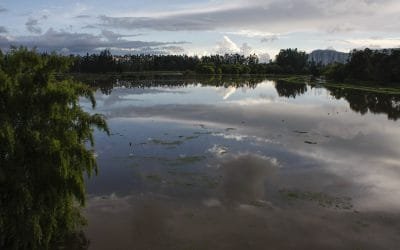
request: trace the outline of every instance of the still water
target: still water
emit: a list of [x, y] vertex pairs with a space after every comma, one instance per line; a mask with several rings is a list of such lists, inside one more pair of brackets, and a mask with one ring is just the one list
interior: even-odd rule
[[[174, 80], [114, 81], [96, 91], [97, 106], [94, 112], [105, 114], [111, 130], [111, 137], [97, 132], [95, 138], [99, 174], [87, 181], [88, 200], [85, 212], [88, 222], [86, 233], [92, 249], [359, 249], [397, 249], [400, 241], [400, 125], [400, 96], [354, 90], [288, 83], [264, 79], [232, 81], [228, 79], [217, 84], [198, 80]], [[90, 107], [84, 100], [81, 105]]]

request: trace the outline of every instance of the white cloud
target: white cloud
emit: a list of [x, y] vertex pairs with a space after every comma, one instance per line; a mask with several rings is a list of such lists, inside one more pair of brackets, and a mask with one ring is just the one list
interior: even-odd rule
[[245, 30], [233, 31], [226, 32], [224, 33], [242, 36], [250, 38], [258, 38], [262, 41], [260, 42], [273, 42], [277, 40], [281, 37], [281, 34], [268, 32], [261, 31], [255, 30], [249, 30], [243, 29]]
[[226, 100], [232, 95], [236, 92], [237, 88], [232, 86], [228, 86], [230, 87], [222, 87], [217, 89], [217, 91], [221, 96], [222, 94], [223, 100]]
[[216, 53], [219, 54], [223, 55], [224, 54], [228, 54], [239, 53], [240, 51], [239, 47], [227, 36], [224, 36], [222, 41], [218, 42], [217, 44]]
[[248, 45], [247, 43], [243, 43], [241, 47], [240, 48], [240, 54], [247, 56], [254, 53], [254, 52], [253, 48]]
[[400, 38], [373, 38], [370, 38], [366, 39], [348, 39], [345, 41], [353, 45], [354, 47], [359, 48], [363, 47], [378, 48], [396, 48], [400, 47]]
[[260, 53], [258, 54], [259, 62], [262, 63], [267, 63], [269, 62], [271, 58], [269, 54], [267, 53]]

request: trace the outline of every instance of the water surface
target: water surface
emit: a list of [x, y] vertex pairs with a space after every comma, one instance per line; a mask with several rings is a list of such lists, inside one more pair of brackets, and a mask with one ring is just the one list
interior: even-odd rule
[[96, 132], [96, 152], [99, 165], [99, 175], [88, 180], [88, 205], [86, 212], [89, 222], [86, 232], [93, 249], [269, 249], [314, 249], [395, 249], [400, 239], [400, 122], [400, 96], [337, 88], [328, 88], [261, 79], [212, 81], [159, 79], [106, 82], [96, 93], [97, 107], [95, 111], [105, 115], [112, 133], [110, 137]]

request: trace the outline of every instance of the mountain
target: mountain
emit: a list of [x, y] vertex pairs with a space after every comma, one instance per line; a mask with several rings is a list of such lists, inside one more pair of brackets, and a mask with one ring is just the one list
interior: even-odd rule
[[308, 56], [308, 60], [311, 61], [325, 65], [337, 62], [340, 63], [346, 63], [349, 57], [349, 53], [340, 52], [333, 50], [316, 50], [311, 52]]

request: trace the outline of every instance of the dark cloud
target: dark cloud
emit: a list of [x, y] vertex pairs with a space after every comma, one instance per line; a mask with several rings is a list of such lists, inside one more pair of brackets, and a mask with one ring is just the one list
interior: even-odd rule
[[[262, 30], [272, 32], [284, 32], [296, 30], [313, 29], [327, 29], [330, 27], [338, 27], [344, 22], [351, 23], [360, 29], [367, 30], [371, 28], [381, 30], [383, 26], [386, 29], [393, 29], [398, 28], [397, 16], [388, 11], [389, 4], [397, 4], [394, 0], [373, 1], [369, 0], [360, 1], [352, 0], [331, 1], [311, 0], [268, 0], [264, 1], [258, 0], [250, 0], [245, 2], [239, 1], [235, 3], [242, 3], [229, 7], [221, 5], [220, 7], [187, 12], [172, 12], [168, 14], [149, 16], [137, 16], [115, 17], [103, 15], [99, 16], [100, 24], [104, 27], [116, 27], [130, 30], [143, 29], [170, 31], [201, 30], [234, 29], [251, 29]], [[389, 25], [388, 20], [394, 21]]]
[[38, 26], [39, 24], [39, 19], [29, 18], [27, 22], [25, 24], [27, 30], [32, 33], [36, 34], [40, 34], [42, 31], [42, 29]]
[[116, 33], [112, 31], [103, 29], [101, 32], [103, 36], [107, 39], [111, 41], [115, 41], [125, 37], [133, 37], [142, 35], [141, 33], [135, 34], [122, 34]]
[[6, 12], [9, 10], [5, 8], [0, 6], [0, 13]]
[[82, 29], [95, 29], [99, 28], [95, 25], [90, 24], [83, 26]]
[[128, 29], [147, 29], [172, 31], [195, 30], [214, 30], [220, 28], [255, 28], [264, 26], [283, 22], [287, 22], [307, 20], [320, 17], [321, 15], [317, 7], [305, 0], [300, 1], [281, 1], [286, 4], [279, 2], [273, 2], [267, 5], [263, 4], [239, 6], [235, 8], [223, 8], [216, 10], [174, 14], [158, 17], [112, 17], [103, 15], [99, 17], [101, 24], [107, 27], [118, 27]]
[[0, 26], [0, 33], [7, 33], [8, 31], [4, 26]]
[[79, 15], [75, 16], [75, 18], [82, 19], [86, 18], [90, 18], [92, 16], [88, 15]]
[[264, 36], [261, 40], [261, 42], [265, 42], [265, 43], [277, 41], [279, 38], [279, 36], [275, 34], [271, 34], [273, 35]]
[[339, 25], [338, 25], [330, 27], [327, 28], [327, 32], [331, 34], [332, 33], [346, 33], [351, 32], [355, 30], [355, 27], [353, 27], [343, 24]]
[[60, 32], [53, 29], [49, 29], [44, 34], [33, 36], [26, 36], [16, 37], [13, 41], [4, 36], [0, 36], [0, 48], [6, 49], [13, 45], [20, 45], [30, 47], [30, 48], [35, 47], [39, 50], [44, 51], [60, 51], [72, 53], [83, 53], [90, 52], [105, 48], [109, 48], [117, 52], [121, 52], [130, 53], [130, 51], [142, 51], [155, 52], [157, 51], [166, 53], [166, 46], [184, 44], [188, 42], [168, 42], [146, 41], [132, 41], [124, 39], [119, 39], [113, 40], [108, 38], [103, 35], [97, 35], [85, 33], [73, 33], [61, 30]]

